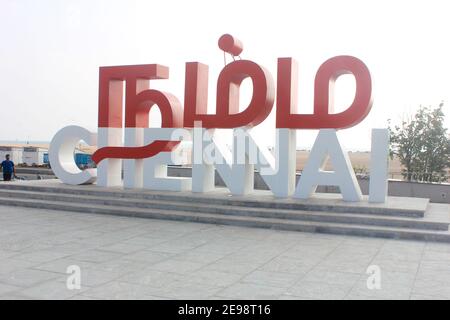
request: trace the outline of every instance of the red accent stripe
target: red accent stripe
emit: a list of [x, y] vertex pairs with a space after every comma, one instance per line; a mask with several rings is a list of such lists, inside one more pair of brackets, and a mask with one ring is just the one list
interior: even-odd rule
[[98, 165], [102, 160], [107, 159], [143, 159], [152, 157], [162, 152], [171, 152], [181, 141], [155, 141], [150, 144], [145, 146], [135, 147], [121, 147], [117, 146], [105, 147], [98, 149], [92, 156], [92, 160]]

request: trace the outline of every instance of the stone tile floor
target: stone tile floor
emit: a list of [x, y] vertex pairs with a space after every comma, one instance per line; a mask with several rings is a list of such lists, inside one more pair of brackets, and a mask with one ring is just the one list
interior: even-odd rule
[[[168, 221], [54, 211], [0, 206], [0, 299], [450, 299], [450, 244], [339, 236]], [[74, 275], [67, 273], [69, 265], [80, 267], [81, 289], [68, 290], [67, 281]], [[368, 278], [380, 280], [380, 289], [368, 289]], [[449, 210], [449, 205], [437, 205], [442, 210]], [[378, 272], [372, 276], [367, 269]]]

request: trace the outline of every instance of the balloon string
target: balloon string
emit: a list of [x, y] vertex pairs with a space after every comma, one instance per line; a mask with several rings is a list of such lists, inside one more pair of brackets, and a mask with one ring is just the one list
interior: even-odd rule
[[[236, 56], [232, 54], [230, 54], [234, 62], [235, 60], [236, 62], [236, 57], [240, 58], [238, 59], [241, 60], [242, 60], [241, 56], [239, 55]], [[227, 52], [223, 51], [224, 61], [224, 65], [225, 67], [227, 63], [226, 60], [226, 53]]]

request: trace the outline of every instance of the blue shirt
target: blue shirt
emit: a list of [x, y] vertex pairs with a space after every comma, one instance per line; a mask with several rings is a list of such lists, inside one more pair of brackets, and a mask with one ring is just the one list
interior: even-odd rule
[[4, 160], [1, 164], [2, 168], [4, 173], [13, 173], [14, 163], [12, 161], [8, 160]]

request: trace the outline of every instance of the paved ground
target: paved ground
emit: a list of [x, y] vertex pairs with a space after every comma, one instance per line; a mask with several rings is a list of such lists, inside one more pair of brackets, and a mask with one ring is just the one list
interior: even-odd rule
[[[450, 244], [429, 243], [314, 234], [189, 223], [50, 211], [0, 206], [0, 299], [255, 299], [450, 299]], [[68, 266], [79, 266], [81, 274], [81, 289], [68, 290], [67, 278], [74, 279], [77, 274], [67, 274]], [[382, 289], [368, 289], [367, 281], [370, 276], [370, 284], [380, 284]], [[449, 210], [447, 204], [439, 210]], [[368, 267], [374, 274], [366, 274]]]

